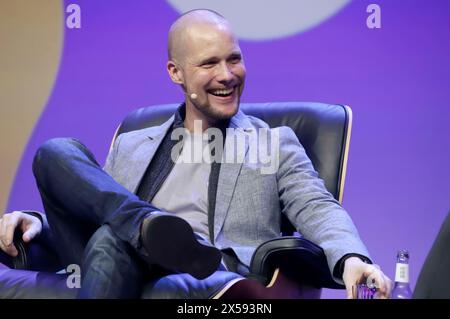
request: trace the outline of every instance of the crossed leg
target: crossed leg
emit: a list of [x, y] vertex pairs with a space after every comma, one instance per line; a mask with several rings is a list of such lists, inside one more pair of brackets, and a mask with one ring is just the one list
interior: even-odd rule
[[[123, 295], [122, 289], [127, 289], [130, 296], [136, 297], [135, 292], [138, 288], [121, 287], [121, 279], [112, 282], [110, 276], [119, 277], [126, 273], [129, 278], [135, 280], [142, 277], [142, 260], [148, 257], [155, 263], [176, 271], [183, 271], [204, 277], [213, 272], [220, 263], [220, 252], [215, 248], [199, 244], [187, 222], [170, 214], [165, 214], [161, 217], [158, 209], [147, 202], [141, 200], [118, 183], [101, 168], [90, 151], [76, 139], [59, 138], [50, 140], [40, 147], [33, 162], [33, 169], [49, 223], [56, 241], [56, 247], [64, 264], [82, 264], [82, 283], [86, 288], [81, 289], [80, 296], [94, 296], [100, 293], [102, 297], [114, 297]], [[179, 229], [177, 238], [181, 248], [168, 254], [163, 245], [170, 242], [171, 232], [157, 230], [156, 225], [161, 225], [169, 230], [171, 225]], [[144, 246], [155, 247], [153, 251], [147, 252], [141, 244], [141, 225], [145, 226]], [[207, 273], [201, 269], [202, 263], [191, 262], [198, 257], [209, 264]], [[186, 251], [195, 252], [196, 256], [187, 255]], [[109, 284], [113, 284], [116, 290], [108, 289]], [[194, 248], [185, 250], [186, 243]], [[99, 251], [97, 247], [104, 247], [104, 251]], [[182, 264], [177, 265], [181, 255]], [[161, 243], [161, 248], [154, 243]]]

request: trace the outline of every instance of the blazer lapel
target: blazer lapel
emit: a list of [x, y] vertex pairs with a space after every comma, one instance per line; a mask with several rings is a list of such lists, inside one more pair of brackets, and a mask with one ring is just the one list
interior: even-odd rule
[[235, 141], [239, 139], [245, 138], [246, 133], [253, 130], [246, 116], [240, 111], [231, 119], [229, 128], [233, 130], [228, 130], [227, 133], [224, 151], [221, 164], [219, 178], [217, 187], [215, 212], [214, 221], [214, 240], [216, 240], [222, 228], [227, 215], [236, 186], [237, 179], [240, 173], [242, 167], [243, 161], [232, 161], [227, 163], [226, 154], [236, 154], [236, 151], [243, 152], [243, 158], [245, 159], [249, 147], [248, 143], [244, 143], [244, 148], [240, 150], [237, 150]]
[[132, 192], [136, 193], [138, 187], [143, 177], [148, 166], [153, 158], [165, 135], [173, 122], [173, 115], [170, 119], [158, 127], [153, 128], [149, 131], [143, 133], [142, 142], [133, 150], [131, 150], [129, 160], [130, 160], [129, 164], [133, 169], [128, 170], [129, 175], [124, 186]]

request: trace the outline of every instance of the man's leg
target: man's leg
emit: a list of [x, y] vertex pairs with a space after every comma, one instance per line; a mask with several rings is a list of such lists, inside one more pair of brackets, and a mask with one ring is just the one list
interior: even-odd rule
[[[176, 274], [156, 266], [150, 267], [139, 259], [129, 245], [117, 238], [108, 225], [103, 225], [96, 231], [87, 244], [83, 258], [81, 275], [82, 279], [81, 286], [78, 292], [78, 298], [87, 299], [104, 299], [117, 298], [134, 299], [142, 297], [143, 288], [148, 282], [152, 282], [152, 290], [145, 292], [154, 298], [180, 298], [185, 293], [187, 298], [194, 298], [205, 297], [219, 287], [225, 284], [224, 293], [239, 280], [244, 279], [237, 274], [233, 275], [222, 265], [216, 270], [222, 274], [215, 273], [205, 281], [190, 279], [183, 274]], [[226, 293], [227, 298], [235, 294]], [[198, 292], [195, 292], [195, 285], [197, 285]], [[199, 237], [200, 242], [204, 240]]]
[[56, 238], [60, 253], [65, 262], [81, 261], [84, 248], [92, 234], [103, 224], [108, 223], [119, 238], [131, 243], [133, 247], [138, 248], [137, 236], [142, 218], [156, 209], [147, 203], [143, 202], [116, 182], [105, 172], [101, 168], [90, 151], [84, 145], [73, 139], [58, 138], [50, 140], [43, 144], [36, 153], [33, 164], [33, 170], [49, 223]]
[[87, 244], [81, 267], [82, 268], [81, 275], [82, 280], [80, 289], [78, 293], [78, 298], [89, 299], [102, 298], [140, 298], [145, 279], [145, 274], [149, 267], [140, 259], [129, 245], [118, 238], [112, 231], [108, 225], [103, 225], [96, 231]]
[[[58, 243], [60, 253], [65, 262], [80, 263], [84, 247], [94, 231], [104, 224], [108, 224], [119, 239], [129, 244], [144, 257], [150, 255], [153, 262], [175, 271], [187, 272], [200, 277], [208, 276], [211, 270], [215, 270], [220, 262], [220, 253], [217, 249], [198, 244], [188, 223], [176, 216], [158, 213], [158, 209], [139, 198], [119, 184], [100, 167], [91, 152], [79, 142], [73, 139], [60, 138], [48, 141], [38, 150], [33, 163], [33, 169], [42, 198], [48, 219]], [[140, 237], [142, 221], [146, 220], [143, 230], [144, 246], [159, 247], [154, 251], [147, 251], [141, 247]], [[193, 251], [196, 255], [187, 255], [185, 251]], [[179, 230], [174, 237], [173, 226]], [[192, 262], [194, 260], [201, 260], [200, 265]], [[165, 245], [170, 245], [171, 249], [166, 249]], [[186, 248], [193, 245], [195, 249]]]

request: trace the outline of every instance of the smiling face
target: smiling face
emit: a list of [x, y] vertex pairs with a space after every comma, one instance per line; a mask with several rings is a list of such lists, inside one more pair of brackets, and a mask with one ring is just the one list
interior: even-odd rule
[[[171, 77], [174, 82], [181, 85], [186, 95], [186, 116], [185, 125], [188, 129], [193, 126], [193, 120], [202, 120], [207, 122], [202, 125], [204, 129], [215, 125], [219, 121], [228, 119], [235, 115], [239, 107], [240, 97], [244, 88], [246, 71], [241, 52], [238, 42], [226, 22], [220, 23], [194, 23], [184, 30], [178, 39], [176, 53], [168, 63], [168, 70]], [[192, 99], [191, 93], [195, 93], [196, 98]]]

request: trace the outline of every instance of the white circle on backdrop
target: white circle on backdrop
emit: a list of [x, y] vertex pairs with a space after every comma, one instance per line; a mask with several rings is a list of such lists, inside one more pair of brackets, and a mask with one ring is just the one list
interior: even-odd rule
[[352, 0], [268, 0], [266, 1], [256, 0], [166, 0], [170, 5], [181, 14], [193, 9], [200, 8], [210, 9], [218, 12], [229, 20], [235, 32], [239, 38], [249, 40], [267, 40], [280, 38], [303, 32], [318, 25], [334, 15], [347, 5]]

